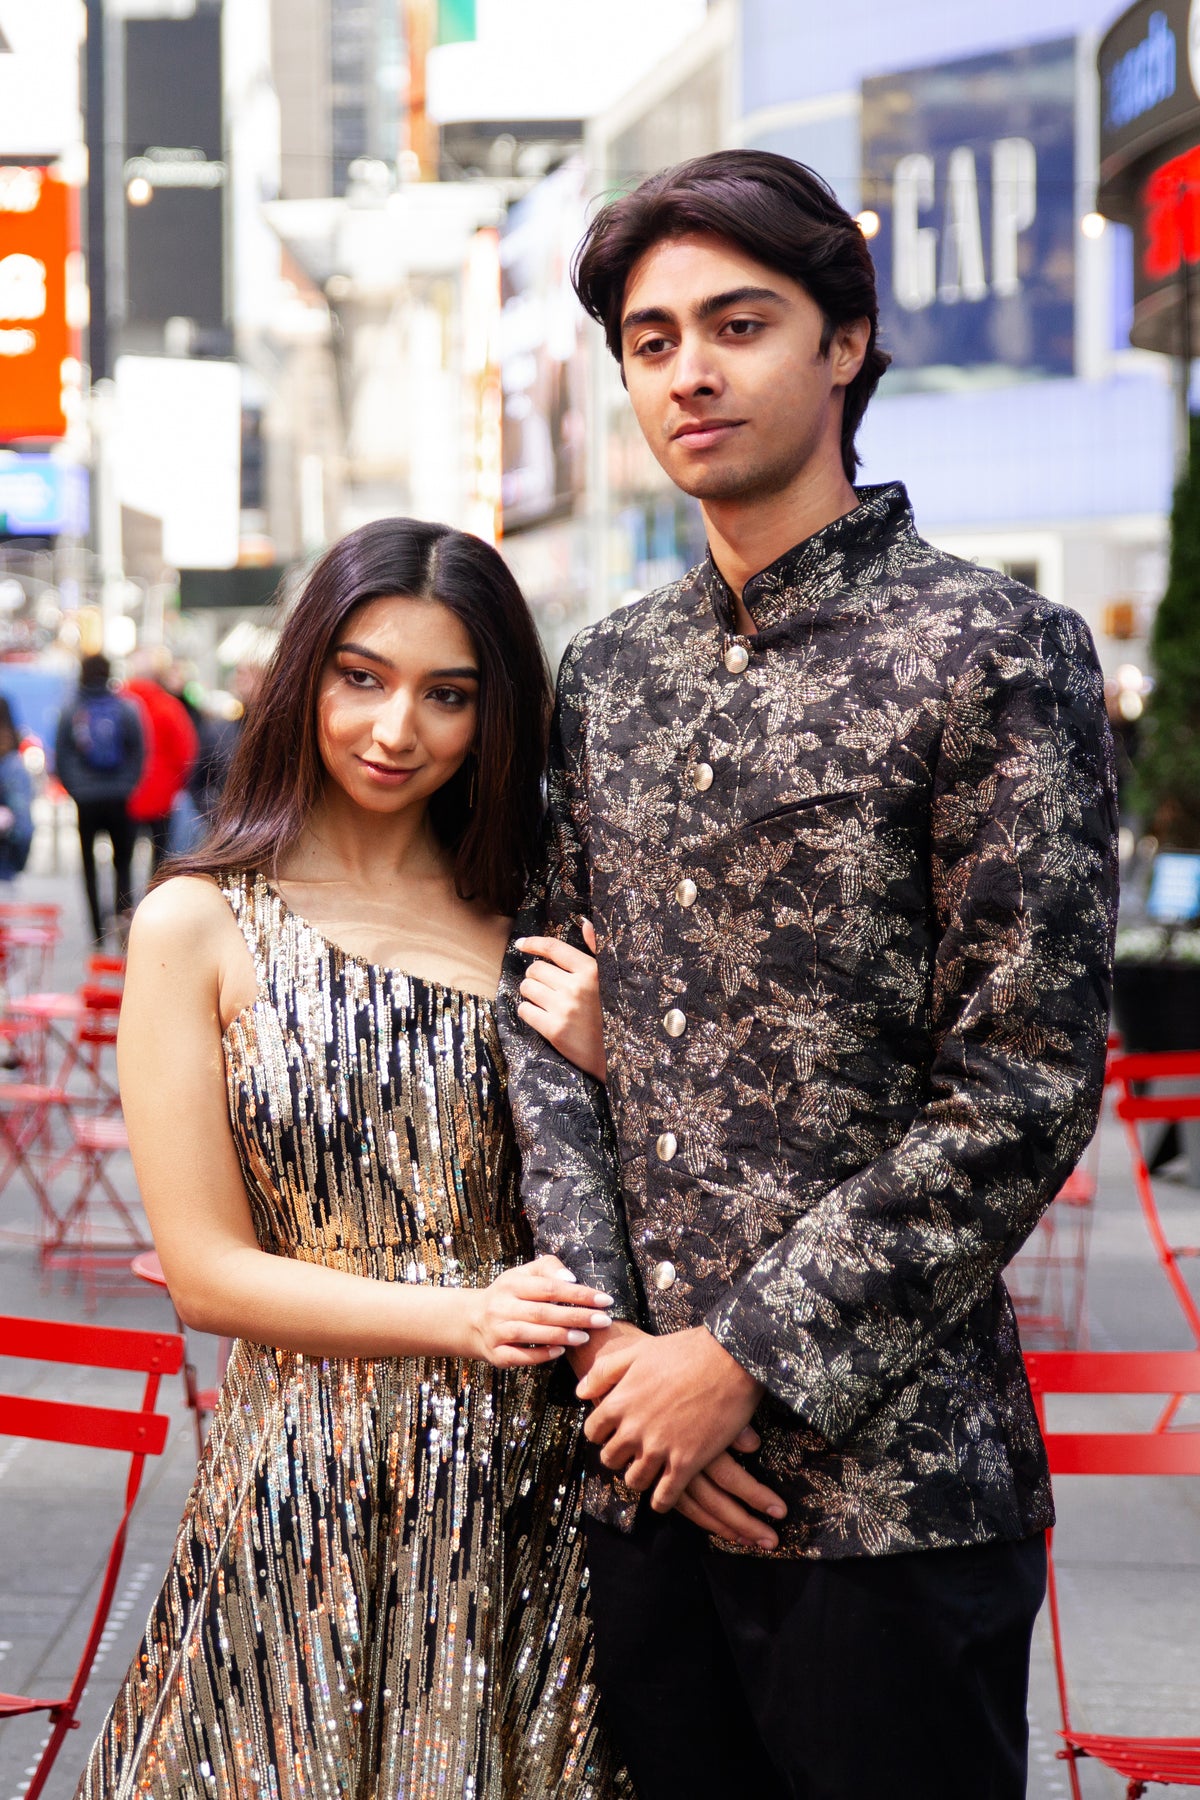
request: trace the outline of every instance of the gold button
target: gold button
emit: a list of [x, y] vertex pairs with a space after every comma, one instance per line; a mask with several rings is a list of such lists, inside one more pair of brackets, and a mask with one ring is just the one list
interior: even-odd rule
[[694, 765], [692, 772], [692, 783], [697, 792], [703, 792], [711, 787], [714, 777], [713, 769], [709, 763], [702, 761]]
[[678, 1008], [672, 1008], [664, 1015], [663, 1026], [668, 1035], [674, 1038], [681, 1036], [685, 1031], [687, 1023], [686, 1015]]
[[668, 1259], [660, 1262], [655, 1266], [652, 1277], [655, 1287], [660, 1291], [664, 1291], [670, 1288], [676, 1281], [677, 1273], [675, 1266]]
[[664, 1162], [669, 1162], [675, 1157], [678, 1147], [678, 1142], [675, 1133], [668, 1131], [661, 1134], [657, 1139], [655, 1147], [658, 1158]]
[[696, 883], [689, 878], [683, 878], [679, 882], [675, 891], [675, 896], [679, 904], [686, 908], [690, 907], [695, 903], [698, 893]]
[[749, 652], [745, 645], [737, 642], [729, 643], [724, 654], [724, 665], [731, 674], [739, 675], [747, 669], [750, 658]]

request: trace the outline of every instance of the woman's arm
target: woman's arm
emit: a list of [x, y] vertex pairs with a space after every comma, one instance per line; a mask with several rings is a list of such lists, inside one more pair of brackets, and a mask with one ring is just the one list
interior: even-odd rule
[[250, 959], [232, 916], [215, 887], [199, 879], [177, 879], [154, 891], [138, 910], [131, 933], [118, 1043], [120, 1085], [137, 1180], [172, 1297], [183, 1321], [197, 1328], [316, 1355], [353, 1356], [425, 1355], [484, 1358], [502, 1366], [546, 1362], [607, 1323], [606, 1296], [578, 1286], [552, 1257], [506, 1273], [485, 1290], [387, 1283], [264, 1252], [258, 1246], [229, 1119], [222, 1050], [222, 1016], [232, 1017], [254, 984]]

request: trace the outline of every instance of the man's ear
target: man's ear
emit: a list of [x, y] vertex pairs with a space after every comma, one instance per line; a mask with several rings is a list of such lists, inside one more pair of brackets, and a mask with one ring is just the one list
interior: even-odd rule
[[845, 322], [835, 327], [829, 353], [833, 386], [848, 386], [855, 378], [863, 366], [870, 339], [870, 322], [866, 317]]

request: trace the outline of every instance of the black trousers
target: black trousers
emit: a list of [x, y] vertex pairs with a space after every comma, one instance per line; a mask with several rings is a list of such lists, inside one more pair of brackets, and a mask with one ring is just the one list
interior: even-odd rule
[[98, 892], [95, 853], [95, 838], [101, 834], [107, 835], [111, 842], [115, 891], [113, 911], [118, 915], [131, 913], [133, 904], [131, 867], [137, 827], [129, 820], [125, 800], [84, 802], [77, 804], [83, 874], [94, 940], [99, 944], [104, 936], [105, 917]]
[[698, 1530], [674, 1514], [662, 1518], [643, 1505], [632, 1536], [586, 1521], [598, 1682], [611, 1732], [642, 1800], [1023, 1800], [1026, 1791], [1028, 1666], [1031, 1631], [1045, 1588], [1045, 1545], [1041, 1535], [1018, 1542], [841, 1560], [774, 1560], [713, 1551]]

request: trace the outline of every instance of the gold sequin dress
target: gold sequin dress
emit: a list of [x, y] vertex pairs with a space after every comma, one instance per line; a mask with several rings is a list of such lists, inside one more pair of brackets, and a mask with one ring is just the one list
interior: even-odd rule
[[[577, 1416], [549, 1400], [547, 1370], [497, 1372], [485, 1363], [437, 1359], [324, 1359], [237, 1341], [168, 1572], [141, 1646], [79, 1784], [77, 1800], [250, 1800], [608, 1800], [629, 1790], [612, 1774], [595, 1715], [581, 1539]], [[233, 876], [222, 885], [255, 960], [259, 998], [230, 1024], [224, 1042], [230, 1113], [260, 1244], [269, 1251], [388, 1281], [478, 1286], [531, 1253], [517, 1206], [517, 1164], [493, 1008], [488, 1000], [350, 957], [289, 910], [261, 877]]]

